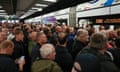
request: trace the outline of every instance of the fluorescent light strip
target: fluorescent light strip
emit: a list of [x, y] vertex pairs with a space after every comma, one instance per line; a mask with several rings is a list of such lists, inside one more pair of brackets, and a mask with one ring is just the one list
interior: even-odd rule
[[31, 10], [26, 13], [33, 13], [38, 11], [36, 10]]
[[1, 14], [8, 14], [6, 13], [0, 13]]
[[38, 10], [38, 11], [42, 11], [44, 9], [41, 8], [39, 9]]
[[0, 13], [0, 16], [8, 16], [6, 15], [1, 15]]
[[1, 15], [7, 15], [5, 14], [0, 14]]
[[35, 6], [47, 7], [49, 5], [43, 4], [35, 4]]
[[27, 10], [30, 12], [35, 11], [33, 10]]
[[[34, 10], [30, 12], [31, 11], [29, 11], [20, 17], [20, 19], [22, 19], [34, 13], [35, 12], [37, 11]], [[34, 12], [33, 13], [33, 11], [34, 11]]]
[[32, 7], [33, 10], [39, 9], [43, 9], [41, 8]]
[[45, 0], [43, 1], [53, 2], [57, 2], [57, 0]]
[[5, 10], [0, 10], [0, 12], [5, 12]]
[[28, 12], [21, 16], [20, 19], [22, 19], [34, 13], [34, 12], [41, 11], [42, 11], [42, 8], [38, 8], [32, 7], [32, 9], [30, 10], [28, 10]]
[[20, 19], [26, 18], [25, 17], [25, 16], [21, 16]]
[[31, 9], [41, 11], [44, 9], [40, 8], [36, 8], [34, 7]]
[[0, 14], [1, 15], [8, 15], [6, 14]]
[[32, 9], [40, 9], [38, 8], [32, 7]]

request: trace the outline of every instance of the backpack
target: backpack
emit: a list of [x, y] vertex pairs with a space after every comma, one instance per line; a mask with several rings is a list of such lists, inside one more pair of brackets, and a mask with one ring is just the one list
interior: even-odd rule
[[113, 62], [113, 59], [110, 53], [108, 52], [107, 52], [103, 55], [98, 52], [96, 48], [93, 48], [87, 47], [83, 49], [78, 55], [83, 54], [91, 54], [97, 57], [99, 61], [98, 60], [100, 67], [99, 71], [100, 69], [100, 72], [120, 72]]

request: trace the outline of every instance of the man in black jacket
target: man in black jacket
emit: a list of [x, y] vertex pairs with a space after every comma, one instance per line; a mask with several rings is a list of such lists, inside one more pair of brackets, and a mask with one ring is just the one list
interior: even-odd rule
[[11, 58], [10, 55], [11, 55], [13, 51], [14, 45], [11, 41], [6, 40], [0, 44], [0, 72], [18, 72], [18, 70], [14, 62]]
[[[12, 54], [12, 58], [15, 60], [17, 67], [18, 65], [19, 71], [23, 71], [23, 67], [25, 63], [25, 60], [27, 56], [25, 56], [25, 54], [26, 50], [24, 49], [26, 49], [23, 42], [24, 34], [23, 36], [23, 31], [19, 29], [17, 30], [15, 30], [15, 38], [12, 40], [15, 46], [14, 45], [14, 50]], [[21, 60], [21, 58], [22, 58], [22, 59]]]
[[72, 52], [73, 59], [75, 59], [75, 58], [80, 51], [86, 46], [87, 46], [89, 35], [88, 36], [88, 31], [83, 29], [79, 29], [76, 35], [76, 40], [75, 40], [73, 45]]
[[56, 56], [55, 60], [64, 72], [70, 72], [71, 70], [73, 61], [72, 58], [71, 54], [69, 53], [66, 47], [67, 41], [67, 36], [64, 32], [60, 32], [59, 34], [58, 32], [58, 37], [57, 42], [58, 40], [57, 44], [58, 43], [56, 47]]
[[72, 70], [72, 72], [77, 72], [75, 71], [80, 72], [120, 72], [119, 70], [113, 62], [113, 58], [111, 53], [107, 51], [106, 47], [107, 43], [108, 42], [107, 37], [104, 33], [100, 32], [96, 33], [95, 33], [91, 36], [89, 46], [84, 48], [77, 56], [75, 61], [74, 66]]

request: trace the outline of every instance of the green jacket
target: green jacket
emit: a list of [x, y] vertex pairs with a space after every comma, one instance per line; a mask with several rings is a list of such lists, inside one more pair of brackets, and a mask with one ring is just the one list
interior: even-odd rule
[[32, 49], [35, 47], [36, 43], [37, 42], [30, 40], [29, 40], [28, 44], [28, 48], [29, 54], [31, 57]]
[[35, 61], [32, 66], [32, 72], [62, 72], [62, 70], [60, 68], [54, 61], [50, 60], [38, 60], [40, 61]]

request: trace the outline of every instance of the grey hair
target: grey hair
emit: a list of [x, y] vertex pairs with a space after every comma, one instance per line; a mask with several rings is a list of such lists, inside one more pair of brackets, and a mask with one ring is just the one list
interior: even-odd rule
[[98, 50], [105, 49], [106, 48], [107, 40], [108, 42], [107, 37], [104, 33], [100, 32], [99, 32], [94, 34], [93, 34], [90, 39], [90, 46], [98, 49]]
[[46, 44], [42, 45], [42, 47], [40, 49], [40, 53], [42, 57], [42, 58], [46, 58], [47, 56], [53, 52], [53, 50], [54, 46], [51, 44]]
[[108, 31], [107, 30], [103, 30], [101, 31], [100, 32], [100, 33], [105, 34], [105, 36]]
[[87, 32], [88, 34], [88, 31], [84, 29], [80, 29], [77, 31], [76, 38], [78, 40], [79, 40], [83, 37], [84, 37]]

